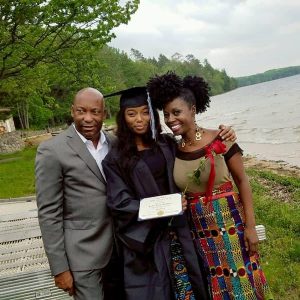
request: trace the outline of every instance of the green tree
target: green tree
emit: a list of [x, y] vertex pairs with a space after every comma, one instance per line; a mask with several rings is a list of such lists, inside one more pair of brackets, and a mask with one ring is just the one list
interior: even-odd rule
[[237, 83], [239, 87], [258, 83], [277, 79], [291, 76], [295, 75], [300, 74], [300, 66], [293, 66], [289, 67], [269, 70], [263, 73], [256, 74], [248, 76], [238, 77], [236, 79]]
[[130, 54], [133, 59], [133, 60], [137, 61], [141, 61], [145, 60], [144, 56], [143, 55], [139, 50], [132, 48], [131, 49]]
[[[0, 105], [10, 106], [13, 110], [14, 116], [18, 117], [22, 128], [29, 128], [31, 124], [43, 127], [50, 121], [55, 122], [66, 118], [66, 99], [73, 89], [87, 85], [98, 87], [100, 81], [105, 83], [105, 73], [101, 73], [102, 65], [98, 62], [95, 55], [96, 51], [112, 39], [115, 35], [110, 31], [116, 26], [129, 21], [131, 14], [135, 12], [139, 4], [138, 0], [127, 1], [121, 6], [117, 0], [70, 0], [66, 1], [50, 0], [14, 0], [10, 1], [0, 0]], [[56, 121], [54, 113], [59, 116]], [[57, 93], [61, 95], [57, 99]]]
[[12, 77], [2, 82], [1, 87], [1, 92], [0, 105], [11, 107], [14, 116], [18, 117], [20, 125], [22, 129], [29, 129], [31, 122], [40, 127], [44, 127], [48, 125], [48, 120], [52, 115], [51, 107], [54, 100], [53, 98], [49, 96], [50, 89], [48, 84], [48, 80], [45, 80], [49, 69], [44, 65], [40, 65], [34, 69], [25, 69], [22, 76]]
[[165, 55], [161, 54], [160, 54], [158, 58], [158, 67], [161, 68], [165, 66], [169, 61], [169, 60]]
[[110, 31], [122, 23], [126, 23], [130, 20], [130, 15], [135, 12], [139, 4], [138, 0], [127, 1], [122, 7], [117, 0], [70, 0], [66, 1], [50, 0], [0, 0], [0, 79], [3, 79], [19, 75], [25, 68], [32, 68], [41, 62], [55, 62], [57, 57], [67, 50], [75, 47], [79, 47], [81, 42], [88, 41], [95, 44], [102, 45], [110, 41], [115, 35]]
[[[50, 83], [52, 92], [52, 96], [56, 99], [56, 103], [53, 123], [60, 122], [69, 118], [69, 109], [75, 92], [82, 88], [90, 86], [99, 89], [104, 95], [119, 89], [124, 89], [128, 86], [126, 82], [127, 78], [124, 74], [124, 70], [129, 69], [133, 69], [127, 65], [135, 63], [128, 58], [127, 54], [123, 53], [116, 49], [106, 46], [100, 48], [87, 44], [83, 47], [74, 49], [63, 56], [57, 63], [51, 66], [50, 79]], [[110, 118], [114, 112], [118, 110], [119, 106], [110, 99], [107, 102], [108, 114]]]

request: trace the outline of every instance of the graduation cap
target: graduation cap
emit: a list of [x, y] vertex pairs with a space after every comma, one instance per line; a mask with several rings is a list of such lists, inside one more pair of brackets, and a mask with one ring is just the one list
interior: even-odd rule
[[104, 95], [104, 98], [106, 98], [114, 96], [120, 96], [120, 108], [135, 107], [136, 107], [149, 104], [147, 100], [149, 96], [148, 95], [147, 90], [145, 86], [141, 86], [137, 87], [134, 87], [116, 92], [106, 95]]
[[148, 105], [148, 107], [150, 115], [150, 123], [152, 134], [152, 138], [156, 140], [156, 131], [154, 117], [153, 110], [150, 97], [148, 92], [145, 86], [140, 86], [138, 87], [134, 87], [119, 91], [106, 95], [104, 95], [104, 98], [106, 98], [114, 96], [120, 96], [120, 108], [139, 107], [139, 106]]

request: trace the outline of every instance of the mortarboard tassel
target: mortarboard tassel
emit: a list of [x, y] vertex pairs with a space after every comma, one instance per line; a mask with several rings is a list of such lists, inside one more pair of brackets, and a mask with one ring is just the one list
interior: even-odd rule
[[153, 110], [150, 96], [148, 90], [147, 92], [147, 100], [149, 109], [150, 117], [150, 126], [152, 134], [152, 137], [155, 141], [156, 139], [156, 133], [155, 122]]

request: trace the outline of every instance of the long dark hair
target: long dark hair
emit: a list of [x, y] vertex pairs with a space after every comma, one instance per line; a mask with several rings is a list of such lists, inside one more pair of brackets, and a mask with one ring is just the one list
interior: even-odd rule
[[[116, 136], [118, 137], [118, 150], [120, 154], [120, 163], [123, 168], [128, 168], [136, 163], [139, 157], [139, 153], [136, 144], [135, 139], [135, 135], [129, 128], [126, 122], [125, 117], [125, 113], [126, 107], [120, 109], [118, 113], [116, 118], [117, 126]], [[151, 129], [149, 125], [146, 133], [142, 137], [143, 142], [151, 147], [156, 149], [157, 147], [156, 141], [152, 137]], [[156, 109], [153, 109], [156, 131], [156, 139], [157, 139], [162, 130], [160, 124], [159, 115]]]

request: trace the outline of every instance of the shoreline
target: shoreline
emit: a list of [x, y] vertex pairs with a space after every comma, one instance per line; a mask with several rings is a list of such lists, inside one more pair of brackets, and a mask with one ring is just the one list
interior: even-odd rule
[[291, 176], [295, 176], [299, 178], [300, 180], [300, 167], [298, 166], [292, 165], [285, 161], [280, 161], [261, 159], [263, 158], [257, 158], [257, 156], [250, 154], [245, 154], [243, 158], [245, 168], [252, 168], [252, 167], [260, 169], [265, 169], [268, 171], [272, 171], [280, 175]]
[[283, 166], [287, 165], [287, 168], [291, 168], [300, 169], [300, 143], [288, 143], [280, 144], [264, 143], [246, 142], [238, 141], [238, 143], [244, 151], [244, 155], [248, 155], [256, 157], [259, 160], [276, 162]]

